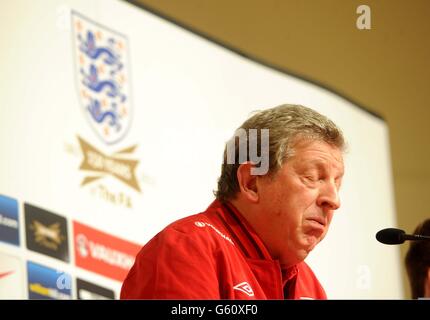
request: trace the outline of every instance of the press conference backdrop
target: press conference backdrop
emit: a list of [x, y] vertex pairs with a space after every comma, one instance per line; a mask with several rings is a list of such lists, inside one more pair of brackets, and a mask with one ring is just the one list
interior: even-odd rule
[[315, 85], [245, 58], [153, 14], [122, 1], [37, 1], [1, 2], [0, 11], [11, 12], [1, 20], [0, 129], [0, 274], [0, 297], [5, 298], [118, 298], [121, 284], [139, 248], [167, 224], [181, 217], [202, 211], [211, 203], [220, 169], [224, 144], [235, 130], [252, 111], [287, 103], [309, 106], [331, 118], [343, 129], [349, 145], [346, 157], [346, 173], [341, 191], [342, 207], [335, 214], [329, 234], [307, 259], [331, 298], [402, 298], [401, 267], [398, 248], [377, 244], [374, 235], [379, 229], [396, 225], [387, 123], [340, 96]]

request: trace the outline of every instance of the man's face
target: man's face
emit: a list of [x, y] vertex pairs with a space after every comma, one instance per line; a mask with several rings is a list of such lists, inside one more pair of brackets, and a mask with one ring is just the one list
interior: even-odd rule
[[339, 190], [344, 170], [342, 153], [339, 149], [321, 141], [303, 141], [295, 144], [293, 156], [288, 159], [277, 173], [272, 177], [262, 177], [258, 179], [259, 201], [261, 212], [257, 218], [257, 225], [262, 233], [262, 238], [274, 258], [279, 259], [282, 264], [293, 265], [305, 259], [308, 253], [326, 236], [334, 211], [340, 207]]

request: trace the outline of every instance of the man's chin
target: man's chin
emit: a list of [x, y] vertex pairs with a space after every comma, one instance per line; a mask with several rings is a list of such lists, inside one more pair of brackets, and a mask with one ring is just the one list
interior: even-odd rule
[[308, 237], [307, 235], [305, 242], [304, 249], [307, 253], [308, 254], [314, 249], [319, 242], [320, 242], [321, 238], [313, 235], [309, 235]]

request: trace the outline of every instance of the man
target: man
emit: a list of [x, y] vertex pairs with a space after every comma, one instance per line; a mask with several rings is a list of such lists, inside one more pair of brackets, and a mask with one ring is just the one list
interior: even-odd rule
[[[227, 161], [231, 156], [231, 143], [227, 143], [215, 201], [202, 213], [184, 218], [169, 225], [146, 244], [137, 256], [134, 264], [123, 284], [121, 298], [168, 299], [326, 299], [326, 294], [311, 269], [304, 261], [308, 254], [326, 235], [334, 212], [340, 205], [338, 194], [344, 170], [343, 161], [344, 138], [341, 132], [332, 121], [309, 108], [295, 105], [282, 105], [277, 107], [259, 112], [246, 121], [240, 128], [250, 134], [245, 136], [249, 141], [234, 143], [234, 164]], [[250, 151], [255, 140], [249, 138], [253, 129], [258, 131], [261, 139], [257, 141], [262, 159], [267, 155], [268, 173], [255, 175], [257, 164], [249, 154], [241, 161], [240, 147], [248, 145]], [[264, 149], [263, 129], [269, 129], [269, 142]], [[237, 142], [237, 135], [232, 141]]]
[[[405, 263], [411, 288], [412, 297], [413, 299], [424, 298], [430, 298], [430, 241], [413, 241], [410, 245], [405, 259]], [[416, 227], [414, 234], [425, 235], [430, 236], [430, 220], [429, 218]]]

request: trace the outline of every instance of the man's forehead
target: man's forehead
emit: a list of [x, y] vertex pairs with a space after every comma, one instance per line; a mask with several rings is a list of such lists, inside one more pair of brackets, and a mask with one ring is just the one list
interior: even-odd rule
[[332, 144], [323, 141], [317, 140], [302, 140], [302, 141], [295, 143], [293, 147], [295, 154], [300, 153], [324, 153], [331, 154], [332, 156], [342, 162], [343, 156], [343, 151], [338, 147]]
[[344, 166], [343, 156], [343, 152], [337, 147], [321, 141], [309, 141], [306, 143], [302, 143], [296, 144], [294, 150], [294, 154], [291, 160], [295, 160], [300, 163], [304, 164], [313, 165], [320, 165], [329, 164], [339, 169], [339, 170], [343, 170]]

